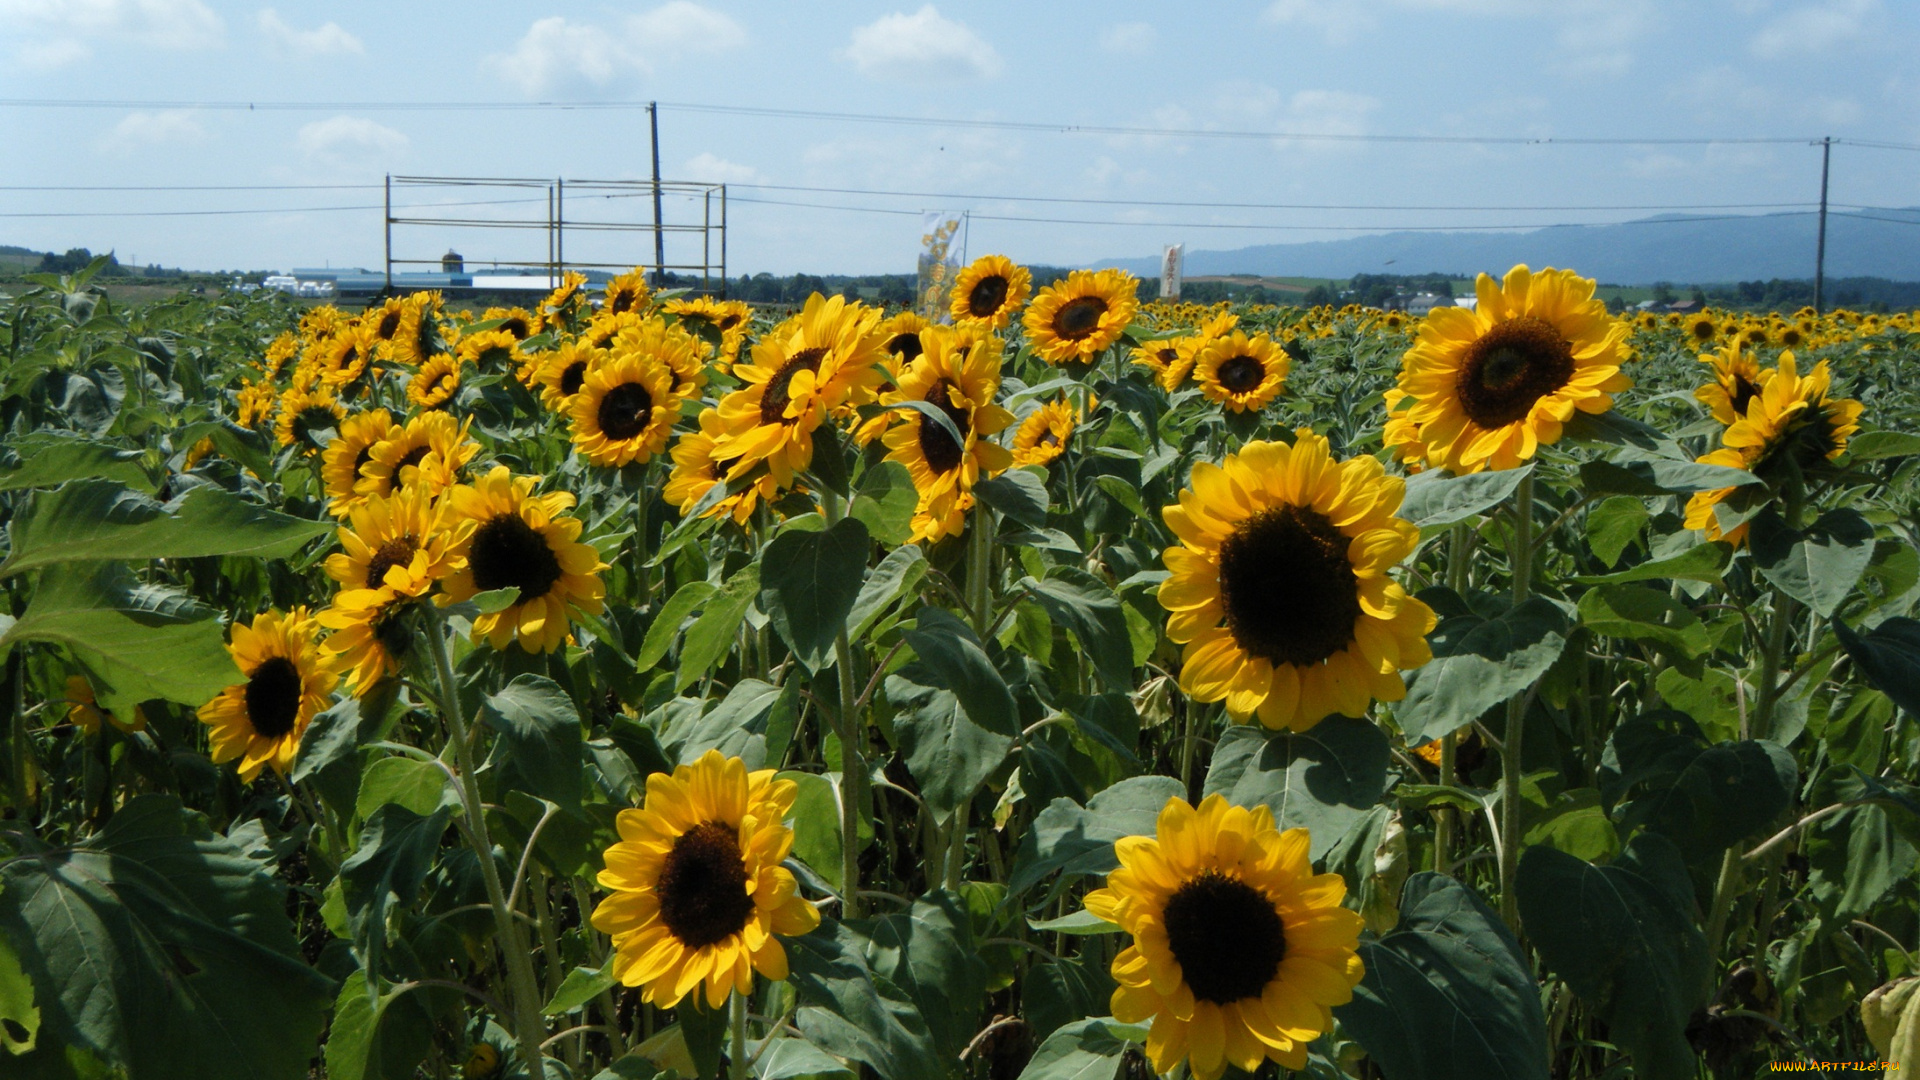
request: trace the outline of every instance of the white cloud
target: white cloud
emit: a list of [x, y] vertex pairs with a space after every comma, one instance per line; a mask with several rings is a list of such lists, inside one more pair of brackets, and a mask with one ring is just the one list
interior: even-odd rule
[[1558, 24], [1557, 40], [1561, 51], [1560, 70], [1573, 75], [1618, 75], [1631, 67], [1634, 58], [1627, 46], [1644, 34], [1653, 20], [1653, 0], [1557, 0], [1549, 5], [1532, 0], [1273, 0], [1264, 13], [1268, 22], [1320, 32], [1330, 44], [1350, 44], [1367, 37], [1387, 22], [1405, 22], [1411, 13], [1448, 18], [1498, 18], [1516, 20], [1542, 20]]
[[551, 16], [535, 21], [510, 53], [490, 58], [501, 75], [527, 93], [606, 86], [619, 78], [634, 75], [651, 75], [661, 65], [689, 55], [715, 54], [740, 46], [746, 39], [745, 29], [731, 17], [687, 0], [675, 0], [629, 17], [612, 28]]
[[1776, 59], [1796, 53], [1819, 53], [1862, 36], [1866, 32], [1868, 20], [1880, 10], [1878, 0], [1826, 0], [1820, 3], [1794, 9], [1772, 20], [1751, 39], [1750, 48], [1755, 55], [1768, 59]]
[[190, 110], [161, 110], [152, 112], [135, 111], [128, 114], [98, 140], [96, 145], [101, 152], [123, 156], [131, 156], [141, 151], [163, 146], [195, 145], [207, 141], [207, 133]]
[[219, 47], [224, 41], [224, 21], [200, 0], [0, 0], [0, 22], [15, 40], [14, 57], [23, 64], [42, 70], [69, 64], [91, 55], [93, 41], [118, 41], [155, 49], [189, 50]]
[[367, 165], [394, 158], [406, 150], [410, 141], [403, 133], [366, 118], [342, 115], [304, 125], [296, 134], [296, 145], [309, 162], [316, 165], [341, 168]]
[[949, 81], [994, 77], [1002, 68], [1001, 60], [994, 48], [963, 24], [945, 18], [929, 3], [914, 14], [894, 13], [854, 30], [850, 44], [839, 56], [852, 62], [863, 74], [878, 78], [917, 82], [942, 80]]
[[1276, 0], [1267, 10], [1266, 18], [1275, 23], [1298, 25], [1320, 30], [1331, 43], [1348, 43], [1378, 24], [1374, 14], [1366, 9], [1366, 5], [1348, 0]]
[[1143, 22], [1127, 22], [1106, 27], [1100, 34], [1100, 47], [1106, 51], [1120, 54], [1145, 55], [1151, 51], [1156, 39], [1156, 32], [1150, 24]]
[[339, 54], [365, 55], [365, 48], [361, 40], [331, 20], [312, 30], [300, 30], [287, 23], [273, 8], [265, 8], [258, 13], [257, 22], [261, 32], [277, 50], [297, 55], [316, 56]]
[[691, 180], [703, 182], [737, 183], [741, 184], [759, 182], [764, 175], [756, 168], [727, 160], [710, 152], [703, 152], [688, 160], [682, 167], [681, 175]]

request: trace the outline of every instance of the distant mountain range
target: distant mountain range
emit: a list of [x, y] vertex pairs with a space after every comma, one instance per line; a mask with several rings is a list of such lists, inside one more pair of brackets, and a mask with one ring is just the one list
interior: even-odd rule
[[[1329, 241], [1261, 245], [1229, 250], [1188, 250], [1185, 267], [1186, 276], [1242, 274], [1344, 278], [1363, 273], [1500, 273], [1515, 263], [1569, 268], [1609, 284], [1716, 283], [1775, 278], [1810, 279], [1814, 271], [1817, 218], [1810, 212], [1709, 218], [1693, 215], [1665, 215], [1611, 225], [1557, 226], [1522, 232], [1390, 232]], [[1920, 209], [1829, 214], [1826, 271], [1829, 277], [1878, 277], [1909, 281], [1920, 280]], [[1112, 259], [1095, 265], [1120, 267], [1147, 278], [1159, 276], [1159, 258]]]

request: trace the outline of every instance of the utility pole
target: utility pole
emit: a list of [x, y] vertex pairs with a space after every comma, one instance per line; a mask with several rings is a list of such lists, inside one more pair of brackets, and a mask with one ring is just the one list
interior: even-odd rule
[[654, 287], [658, 288], [662, 284], [664, 268], [664, 241], [662, 225], [662, 200], [657, 110], [657, 102], [649, 102], [648, 109], [651, 136], [652, 164], [652, 191], [654, 230], [655, 262]]
[[385, 257], [383, 295], [391, 294], [393, 288], [392, 275], [393, 258], [392, 253], [392, 226], [393, 222], [391, 192], [391, 174], [386, 174], [384, 184], [385, 190], [384, 239]]
[[1822, 170], [1819, 208], [1815, 282], [1814, 287], [1814, 305], [1817, 315], [1824, 314], [1824, 262], [1826, 242], [1828, 207], [1828, 189], [1831, 143], [1831, 135], [1822, 138]]

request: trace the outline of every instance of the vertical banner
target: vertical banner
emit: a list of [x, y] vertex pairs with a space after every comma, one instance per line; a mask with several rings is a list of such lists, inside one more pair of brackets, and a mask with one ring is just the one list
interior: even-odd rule
[[1184, 244], [1175, 244], [1164, 247], [1160, 279], [1160, 299], [1165, 300], [1178, 300], [1181, 294], [1183, 273]]
[[918, 259], [918, 275], [915, 307], [922, 316], [934, 322], [943, 323], [949, 320], [949, 293], [960, 269], [960, 253], [959, 241], [964, 215], [957, 212], [933, 211], [923, 213], [921, 247]]

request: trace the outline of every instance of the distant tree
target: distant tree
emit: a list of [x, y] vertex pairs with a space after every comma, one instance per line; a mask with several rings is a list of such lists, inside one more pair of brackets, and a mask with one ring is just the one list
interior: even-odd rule
[[1652, 287], [1652, 299], [1656, 304], [1665, 305], [1673, 303], [1675, 298], [1673, 287], [1670, 282], [1661, 281], [1655, 283]]
[[1312, 286], [1302, 297], [1300, 303], [1306, 307], [1332, 305], [1337, 302], [1337, 297], [1325, 284]]

